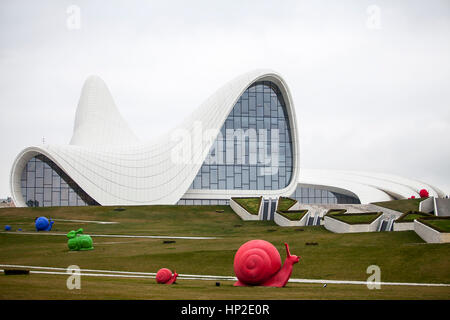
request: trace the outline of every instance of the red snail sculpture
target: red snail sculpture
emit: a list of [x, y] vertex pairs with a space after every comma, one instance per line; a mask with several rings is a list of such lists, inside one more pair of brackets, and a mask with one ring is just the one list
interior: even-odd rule
[[291, 276], [293, 265], [299, 261], [299, 257], [290, 254], [289, 248], [287, 243], [285, 243], [287, 256], [283, 266], [281, 266], [281, 257], [277, 249], [270, 243], [264, 240], [251, 240], [241, 246], [236, 253], [234, 260], [234, 271], [238, 280], [233, 286], [257, 286], [280, 287], [284, 287]]
[[175, 282], [178, 275], [175, 270], [173, 275], [172, 276], [172, 271], [166, 268], [163, 268], [159, 270], [156, 275], [156, 279], [157, 283], [164, 284], [172, 284]]
[[419, 192], [420, 197], [422, 198], [429, 197], [429, 192], [425, 189], [421, 189]]

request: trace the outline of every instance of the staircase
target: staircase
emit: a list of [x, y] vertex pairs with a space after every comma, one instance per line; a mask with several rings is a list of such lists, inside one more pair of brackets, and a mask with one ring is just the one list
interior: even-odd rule
[[394, 222], [396, 219], [396, 217], [395, 216], [391, 216], [383, 219], [382, 219], [380, 223], [377, 231], [379, 232], [388, 231], [393, 231]]
[[275, 210], [277, 206], [277, 199], [273, 199], [269, 198], [270, 199], [263, 199], [263, 204], [261, 219], [262, 220], [268, 221], [269, 220], [274, 220], [274, 216]]

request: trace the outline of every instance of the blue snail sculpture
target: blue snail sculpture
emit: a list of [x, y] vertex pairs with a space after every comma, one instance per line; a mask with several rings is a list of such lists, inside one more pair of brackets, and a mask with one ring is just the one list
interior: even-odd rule
[[54, 221], [50, 219], [50, 220], [45, 217], [38, 217], [37, 219], [36, 217], [35, 223], [36, 231], [49, 231], [51, 230], [54, 223]]

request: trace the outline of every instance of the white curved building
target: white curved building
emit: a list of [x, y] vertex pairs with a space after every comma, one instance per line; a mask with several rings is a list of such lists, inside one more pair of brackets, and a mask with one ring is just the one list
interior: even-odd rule
[[294, 106], [288, 86], [280, 75], [270, 70], [256, 70], [240, 76], [229, 82], [211, 96], [180, 125], [163, 136], [151, 142], [143, 142], [138, 139], [121, 116], [106, 85], [100, 78], [92, 76], [87, 79], [83, 87], [76, 114], [72, 139], [68, 145], [54, 145], [32, 146], [23, 150], [14, 161], [10, 178], [12, 196], [16, 206], [118, 205], [183, 204], [227, 204], [230, 197], [245, 196], [262, 196], [271, 198], [290, 196], [304, 203], [360, 203], [407, 198], [413, 195], [417, 197], [420, 189], [426, 188], [431, 196], [444, 197], [442, 191], [425, 183], [389, 175], [346, 171], [300, 170], [299, 159], [299, 139]]

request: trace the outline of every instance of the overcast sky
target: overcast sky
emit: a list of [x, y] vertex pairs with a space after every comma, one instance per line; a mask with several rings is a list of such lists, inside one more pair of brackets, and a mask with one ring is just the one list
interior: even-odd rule
[[[96, 74], [105, 80], [121, 113], [138, 136], [144, 140], [160, 135], [179, 123], [220, 86], [240, 74], [256, 68], [269, 68], [278, 71], [285, 79], [292, 92], [300, 130], [301, 168], [360, 170], [390, 173], [429, 182], [450, 194], [450, 0], [361, 1], [265, 1], [261, 0], [195, 1], [1, 1], [0, 5], [0, 126], [1, 146], [0, 157], [0, 198], [10, 195], [9, 176], [12, 163], [17, 154], [27, 146], [41, 144], [44, 136], [46, 144], [67, 144], [71, 138], [75, 112], [83, 82], [90, 74]], [[77, 9], [81, 17], [77, 25]]]

